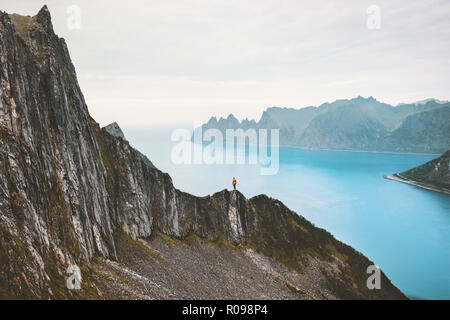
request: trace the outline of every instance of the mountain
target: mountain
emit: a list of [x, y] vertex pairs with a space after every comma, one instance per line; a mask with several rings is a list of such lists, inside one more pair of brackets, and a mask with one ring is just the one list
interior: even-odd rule
[[450, 149], [443, 154], [443, 155], [424, 164], [401, 173], [385, 176], [385, 178], [409, 184], [413, 185], [417, 187], [447, 194], [450, 194]]
[[109, 129], [100, 127], [91, 117], [78, 83], [65, 41], [54, 33], [48, 8], [44, 6], [35, 17], [27, 17], [0, 12], [0, 298], [54, 299], [203, 298], [346, 299], [405, 299], [403, 295], [381, 271], [381, 290], [367, 289], [367, 268], [374, 263], [321, 228], [317, 228], [276, 200], [262, 195], [247, 200], [240, 192], [223, 190], [207, 197], [197, 197], [175, 189], [169, 175], [147, 164], [139, 152], [130, 146], [117, 126], [111, 135]]
[[316, 107], [307, 107], [299, 109], [272, 107], [263, 112], [261, 119], [257, 122], [250, 122], [246, 119], [245, 126], [231, 115], [226, 119], [221, 118], [218, 122], [211, 119], [201, 129], [217, 128], [224, 133], [227, 128], [232, 129], [241, 128], [245, 130], [249, 128], [256, 129], [280, 129], [280, 144], [282, 145], [313, 149], [320, 149], [366, 151], [442, 153], [450, 147], [450, 141], [447, 136], [450, 131], [450, 103], [431, 99], [421, 103], [405, 104], [395, 107], [378, 101], [372, 97], [366, 98], [358, 97], [350, 100], [339, 100]]

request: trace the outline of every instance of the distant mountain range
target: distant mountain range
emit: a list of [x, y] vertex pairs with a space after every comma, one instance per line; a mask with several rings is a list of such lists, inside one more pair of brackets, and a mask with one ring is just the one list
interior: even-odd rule
[[413, 185], [417, 187], [447, 194], [450, 194], [450, 150], [439, 157], [424, 164], [401, 173], [385, 176], [385, 178], [409, 184]]
[[225, 119], [213, 117], [202, 126], [203, 130], [210, 128], [216, 128], [225, 133], [225, 129], [280, 129], [280, 145], [317, 149], [347, 150], [364, 151], [395, 152], [428, 153], [442, 153], [450, 148], [449, 134], [450, 102], [431, 99], [409, 104], [402, 104], [395, 106], [380, 102], [372, 97], [366, 98], [360, 96], [353, 99], [338, 100], [331, 103], [325, 103], [317, 107], [312, 106], [299, 109], [272, 107], [264, 111], [259, 121], [245, 119], [241, 122], [231, 114]]

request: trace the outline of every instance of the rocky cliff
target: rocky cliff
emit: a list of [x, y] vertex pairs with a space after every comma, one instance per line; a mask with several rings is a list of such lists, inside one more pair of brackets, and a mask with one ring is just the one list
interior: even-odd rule
[[[207, 197], [196, 197], [175, 189], [169, 175], [149, 165], [125, 139], [110, 134], [90, 117], [64, 40], [55, 35], [48, 9], [44, 6], [35, 17], [27, 17], [0, 12], [0, 298], [137, 298], [202, 297], [207, 291], [219, 293], [228, 290], [218, 297], [257, 297], [247, 288], [259, 288], [260, 292], [282, 292], [274, 298], [405, 298], [382, 273], [382, 290], [368, 290], [366, 268], [373, 263], [356, 251], [335, 239], [327, 232], [315, 227], [276, 200], [263, 196], [247, 199], [238, 192], [222, 191]], [[75, 266], [81, 269], [82, 281], [80, 290], [68, 290], [66, 280]], [[208, 275], [205, 281], [188, 282], [181, 274], [193, 271], [193, 278]], [[222, 269], [222, 265], [213, 260], [230, 256], [229, 274]], [[134, 284], [130, 295], [124, 295], [119, 283]], [[203, 264], [192, 260], [189, 252], [194, 252]], [[208, 283], [217, 283], [217, 289], [208, 287]], [[200, 267], [208, 271], [197, 273]], [[269, 274], [274, 280], [267, 283]]]

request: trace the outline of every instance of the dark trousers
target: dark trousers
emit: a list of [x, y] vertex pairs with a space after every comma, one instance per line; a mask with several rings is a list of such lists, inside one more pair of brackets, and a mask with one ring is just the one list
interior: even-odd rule
[[233, 184], [233, 189], [236, 190], [236, 184]]

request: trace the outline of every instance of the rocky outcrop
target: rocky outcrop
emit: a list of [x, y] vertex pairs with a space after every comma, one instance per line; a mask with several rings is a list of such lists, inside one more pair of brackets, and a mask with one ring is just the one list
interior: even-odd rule
[[118, 122], [114, 122], [104, 127], [105, 130], [110, 134], [114, 136], [119, 137], [123, 139], [125, 139], [125, 136], [122, 130], [117, 123]]
[[424, 164], [401, 173], [385, 176], [385, 178], [401, 182], [425, 189], [446, 194], [450, 194], [450, 149], [439, 157]]
[[[366, 268], [373, 263], [354, 250], [336, 240], [328, 233], [315, 227], [277, 201], [262, 195], [249, 200], [238, 192], [222, 191], [207, 197], [196, 197], [175, 189], [169, 175], [153, 167], [125, 139], [112, 135], [102, 128], [90, 117], [64, 40], [55, 35], [47, 7], [43, 7], [35, 17], [26, 17], [0, 12], [0, 298], [68, 298], [101, 297], [101, 282], [96, 281], [98, 259], [108, 264], [120, 263], [122, 248], [141, 248], [139, 242], [157, 236], [184, 241], [192, 236], [214, 243], [223, 243], [241, 250], [251, 249], [261, 255], [279, 262], [287, 269], [301, 271], [302, 266], [311, 261], [324, 268], [322, 285], [334, 298], [405, 298], [382, 273], [382, 290], [369, 290], [366, 286]], [[66, 284], [68, 272], [80, 267], [82, 276], [81, 290], [69, 290]], [[336, 266], [331, 269], [324, 267], [330, 263]], [[236, 279], [236, 286], [243, 285]]]
[[[118, 122], [114, 122], [110, 124], [104, 127], [103, 127], [109, 134], [113, 136], [123, 138], [121, 139], [126, 140], [125, 136], [122, 130], [118, 124], [116, 123]], [[135, 149], [135, 150], [140, 156], [144, 163], [149, 166], [155, 168], [155, 167], [152, 162], [148, 159], [148, 157], [143, 154], [139, 151]]]

